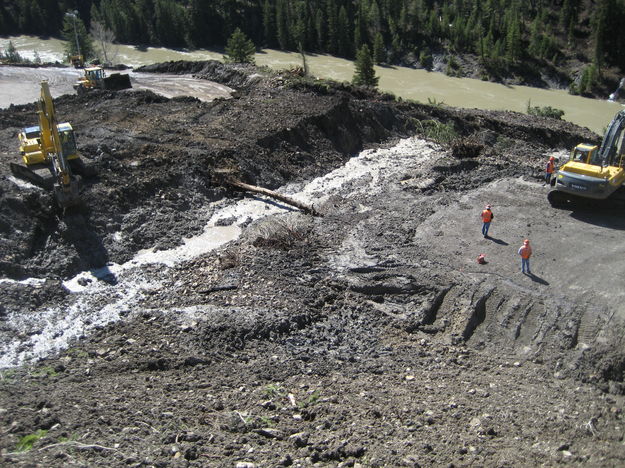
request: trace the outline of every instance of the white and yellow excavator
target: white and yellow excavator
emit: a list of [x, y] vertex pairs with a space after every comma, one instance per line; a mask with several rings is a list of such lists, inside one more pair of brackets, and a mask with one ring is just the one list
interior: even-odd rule
[[74, 161], [79, 168], [81, 164], [72, 126], [69, 122], [58, 123], [54, 105], [47, 80], [43, 80], [41, 84], [41, 94], [37, 104], [39, 125], [25, 128], [18, 134], [19, 142], [19, 149], [24, 165], [11, 163], [11, 170], [14, 175], [34, 183], [44, 188], [53, 190], [56, 200], [60, 207], [65, 208], [79, 203], [79, 181], [72, 171], [69, 163]]
[[625, 110], [618, 112], [609, 125], [604, 136], [600, 147], [592, 144], [584, 143], [578, 145], [574, 148], [568, 161], [560, 167], [552, 181], [552, 188], [548, 194], [548, 200], [552, 206], [564, 206], [585, 200], [616, 200], [625, 203]]

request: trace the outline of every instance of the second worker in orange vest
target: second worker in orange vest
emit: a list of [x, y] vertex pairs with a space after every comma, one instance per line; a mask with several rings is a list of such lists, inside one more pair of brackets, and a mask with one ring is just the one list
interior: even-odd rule
[[529, 244], [529, 240], [525, 239], [522, 246], [519, 248], [518, 253], [521, 257], [522, 263], [522, 273], [531, 274], [530, 265], [530, 258], [532, 254], [532, 250]]
[[482, 229], [482, 233], [485, 239], [488, 237], [488, 233], [491, 221], [494, 219], [494, 215], [491, 210], [491, 205], [489, 204], [490, 205], [486, 205], [485, 209], [482, 211], [481, 216], [483, 222]]

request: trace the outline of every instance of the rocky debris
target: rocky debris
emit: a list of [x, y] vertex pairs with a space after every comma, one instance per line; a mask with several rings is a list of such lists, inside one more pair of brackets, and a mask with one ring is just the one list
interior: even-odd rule
[[[394, 101], [370, 91], [288, 77], [242, 78], [240, 67], [180, 63], [154, 67], [155, 71], [221, 75], [232, 85], [238, 80], [246, 87], [238, 98], [205, 103], [189, 99], [166, 99], [149, 92], [131, 91], [122, 96], [100, 91], [58, 99], [58, 111], [77, 128], [82, 156], [97, 165], [97, 178], [84, 181], [84, 207], [76, 213], [57, 213], [46, 192], [16, 183], [7, 176], [17, 129], [34, 121], [32, 105], [0, 110], [0, 185], [2, 304], [0, 327], [3, 340], [41, 330], [17, 330], [25, 321], [6, 321], [52, 307], [71, 314], [87, 298], [83, 321], [99, 310], [119, 313], [119, 321], [94, 327], [88, 336], [77, 336], [62, 352], [0, 372], [2, 458], [13, 466], [46, 465], [290, 466], [589, 465], [620, 465], [625, 458], [622, 441], [623, 335], [616, 295], [589, 298], [567, 287], [565, 257], [551, 259], [552, 253], [571, 249], [561, 232], [575, 233], [587, 249], [596, 241], [606, 250], [620, 224], [604, 215], [597, 230], [579, 214], [556, 211], [534, 223], [535, 214], [544, 212], [540, 184], [545, 154], [598, 136], [564, 122], [511, 113], [453, 109]], [[172, 264], [129, 264], [139, 250], [167, 250], [203, 230], [219, 204], [235, 203], [242, 196], [214, 182], [215, 170], [228, 167], [249, 183], [275, 189], [287, 183], [300, 184], [338, 168], [364, 148], [368, 148], [370, 169], [319, 203], [323, 218], [288, 212], [241, 224], [245, 231], [239, 239], [209, 253]], [[398, 139], [422, 130], [422, 121], [453, 123], [460, 153], [429, 141], [403, 145], [406, 158], [374, 172], [372, 163], [391, 154]], [[525, 229], [551, 240], [550, 248], [537, 249], [536, 260], [546, 279], [519, 279], [517, 259], [509, 252]], [[484, 198], [494, 204], [493, 242], [472, 236]], [[99, 271], [99, 277], [77, 279], [78, 293], [60, 281], [85, 270]], [[476, 266], [474, 249], [488, 252], [489, 264]], [[16, 450], [25, 437], [34, 442], [31, 450]], [[116, 273], [112, 266], [126, 262], [127, 270]], [[43, 282], [17, 281], [39, 275]]]

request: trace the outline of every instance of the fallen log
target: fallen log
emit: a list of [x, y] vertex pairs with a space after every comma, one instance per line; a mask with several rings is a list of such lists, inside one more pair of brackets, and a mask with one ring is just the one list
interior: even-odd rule
[[295, 207], [305, 212], [314, 216], [321, 216], [321, 214], [312, 207], [297, 201], [293, 199], [262, 187], [250, 185], [233, 178], [227, 177], [224, 182], [234, 187], [247, 191], [264, 195]]

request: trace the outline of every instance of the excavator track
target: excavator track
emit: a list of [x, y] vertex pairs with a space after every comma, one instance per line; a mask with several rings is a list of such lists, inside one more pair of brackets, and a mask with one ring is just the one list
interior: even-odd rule
[[46, 190], [52, 190], [54, 186], [54, 177], [47, 165], [41, 164], [27, 167], [27, 166], [15, 163], [10, 163], [10, 169], [13, 175], [16, 177], [29, 182]]

